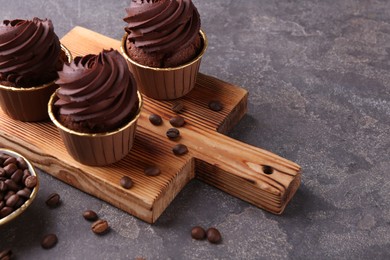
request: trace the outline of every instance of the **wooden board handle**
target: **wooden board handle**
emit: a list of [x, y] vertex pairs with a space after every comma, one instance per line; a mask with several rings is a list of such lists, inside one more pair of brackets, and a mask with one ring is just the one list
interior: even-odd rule
[[192, 125], [182, 131], [184, 137], [188, 134], [191, 138], [183, 138], [183, 143], [192, 148], [192, 153], [196, 160], [196, 170], [197, 178], [226, 192], [232, 195], [240, 198], [266, 210], [276, 214], [281, 214], [289, 201], [299, 187], [301, 177], [300, 166], [290, 161], [262, 149], [254, 147], [225, 136], [219, 133], [197, 128]]

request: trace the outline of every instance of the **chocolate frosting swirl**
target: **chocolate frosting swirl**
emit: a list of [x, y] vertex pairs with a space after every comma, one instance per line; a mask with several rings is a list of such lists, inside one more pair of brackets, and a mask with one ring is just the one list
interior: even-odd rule
[[193, 42], [199, 32], [201, 23], [199, 13], [191, 0], [132, 0], [130, 7], [126, 8], [127, 16], [123, 20], [129, 24], [125, 29], [129, 35], [128, 39], [134, 43], [136, 47], [141, 48], [146, 52], [159, 52], [166, 53], [179, 50], [186, 47]]
[[57, 64], [59, 60], [61, 50], [60, 41], [55, 33], [51, 20], [46, 19], [42, 20], [38, 18], [33, 18], [33, 20], [4, 20], [0, 26], [0, 80], [9, 82], [17, 87], [28, 87], [40, 85], [51, 82], [58, 78], [57, 69]]
[[130, 120], [130, 116], [135, 112], [138, 107], [138, 100], [136, 83], [133, 76], [129, 70], [126, 61], [117, 50], [104, 50], [97, 55], [87, 55], [83, 57], [76, 57], [70, 65], [64, 65], [63, 70], [59, 72], [59, 79], [55, 82], [60, 86], [56, 93], [59, 98], [54, 105], [59, 107], [59, 115], [68, 115], [72, 121], [86, 123], [90, 129], [97, 132], [112, 130], [119, 127]]

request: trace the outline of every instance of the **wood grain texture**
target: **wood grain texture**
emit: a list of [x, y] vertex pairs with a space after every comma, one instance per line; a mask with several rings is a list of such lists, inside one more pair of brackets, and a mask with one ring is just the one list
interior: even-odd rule
[[[182, 137], [177, 141], [169, 140], [164, 133], [171, 127], [168, 119], [176, 114], [170, 108], [175, 101], [157, 101], [144, 97], [145, 103], [138, 124], [134, 146], [129, 155], [119, 162], [105, 167], [90, 167], [76, 162], [66, 151], [57, 129], [51, 122], [28, 123], [12, 120], [0, 110], [0, 145], [15, 150], [30, 159], [35, 166], [71, 185], [103, 200], [149, 223], [154, 223], [184, 186], [195, 177], [255, 205], [273, 213], [280, 214], [299, 187], [300, 181], [300, 167], [294, 163], [269, 152], [232, 139], [223, 135], [235, 125], [247, 111], [247, 94], [245, 90], [207, 75], [199, 74], [195, 89], [182, 99], [184, 106], [182, 114], [186, 121], [186, 125], [180, 129]], [[76, 27], [60, 40], [72, 52], [73, 56], [97, 53], [104, 49], [114, 48], [119, 49], [120, 42], [81, 27]], [[175, 156], [172, 152], [172, 147], [178, 143], [186, 144], [190, 152], [183, 156]], [[122, 176], [128, 176], [134, 180], [134, 187], [126, 191], [119, 185], [119, 181]], [[144, 169], [151, 164], [162, 169], [159, 176], [152, 177], [144, 175]], [[209, 100], [220, 100], [224, 105], [224, 109], [219, 112], [212, 111], [207, 107]], [[147, 120], [151, 113], [159, 114], [163, 119], [162, 126], [154, 126]], [[271, 168], [273, 174], [266, 174]], [[264, 173], [264, 166], [268, 167]]]

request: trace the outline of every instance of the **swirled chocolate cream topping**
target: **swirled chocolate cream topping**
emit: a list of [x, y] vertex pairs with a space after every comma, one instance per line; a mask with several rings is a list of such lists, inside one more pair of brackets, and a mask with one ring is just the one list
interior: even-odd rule
[[64, 65], [63, 70], [59, 72], [59, 79], [55, 82], [60, 86], [56, 93], [59, 99], [53, 105], [58, 108], [57, 118], [64, 126], [77, 132], [94, 133], [108, 132], [119, 128], [127, 123], [131, 120], [138, 109], [138, 100], [136, 83], [132, 74], [128, 69], [125, 59], [115, 50], [104, 50], [97, 55], [87, 55], [83, 57], [76, 57], [70, 65]]
[[124, 19], [128, 24], [125, 30], [128, 34], [127, 40], [127, 51], [129, 56], [135, 61], [143, 65], [154, 67], [174, 67], [185, 63], [195, 58], [202, 46], [202, 42], [199, 33], [201, 23], [199, 13], [191, 0], [132, 0], [130, 6], [126, 9], [127, 15]]
[[42, 20], [38, 18], [33, 18], [33, 20], [4, 20], [0, 25], [0, 84], [15, 87], [28, 87], [37, 86], [48, 83], [57, 79], [58, 75], [57, 71], [61, 69], [63, 64], [61, 57], [61, 48], [59, 38], [54, 32], [52, 21], [47, 19]]

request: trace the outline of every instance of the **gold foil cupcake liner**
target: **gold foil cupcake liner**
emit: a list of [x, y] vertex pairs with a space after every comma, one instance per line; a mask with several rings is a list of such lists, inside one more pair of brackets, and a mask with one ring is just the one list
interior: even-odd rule
[[[38, 86], [31, 87], [27, 88], [21, 88], [6, 86], [0, 84], [0, 106], [5, 113], [12, 118], [17, 120], [29, 122], [40, 121], [44, 120], [49, 118], [47, 111], [47, 104], [50, 98], [53, 93], [58, 87], [55, 83], [55, 81], [49, 83]], [[69, 50], [65, 46], [61, 44], [61, 48], [67, 57], [69, 64], [72, 60], [72, 56]]]
[[121, 43], [121, 53], [126, 59], [130, 70], [133, 74], [137, 82], [138, 89], [145, 95], [151, 98], [159, 100], [170, 100], [182, 97], [188, 93], [194, 88], [202, 57], [203, 57], [208, 45], [208, 41], [205, 33], [201, 29], [200, 32], [203, 45], [202, 49], [198, 55], [191, 61], [180, 66], [168, 68], [158, 68], [146, 66], [138, 63], [133, 60], [128, 56], [127, 51], [126, 44], [128, 33], [123, 36]]
[[31, 174], [33, 176], [37, 177], [37, 183], [32, 192], [29, 198], [29, 199], [26, 200], [24, 204], [23, 204], [9, 215], [3, 218], [0, 218], [0, 226], [4, 225], [10, 222], [20, 215], [21, 214], [26, 211], [26, 210], [31, 204], [34, 200], [35, 199], [39, 189], [39, 179], [32, 164], [25, 157], [21, 155], [20, 154], [8, 149], [0, 148], [0, 153], [3, 153], [17, 158], [19, 157], [23, 158], [26, 163]]
[[53, 106], [54, 102], [58, 99], [55, 93], [52, 94], [48, 104], [48, 111], [51, 121], [57, 126], [65, 146], [69, 154], [77, 161], [83, 164], [94, 166], [102, 166], [114, 163], [125, 157], [130, 151], [133, 145], [135, 135], [136, 131], [137, 121], [140, 115], [143, 104], [142, 94], [137, 90], [138, 100], [138, 109], [133, 119], [124, 126], [114, 131], [105, 133], [83, 133], [72, 130], [62, 125], [56, 118], [56, 112]]

